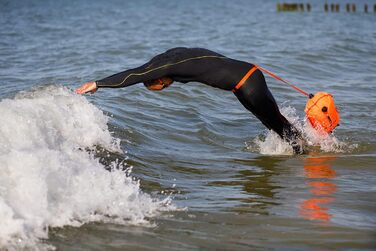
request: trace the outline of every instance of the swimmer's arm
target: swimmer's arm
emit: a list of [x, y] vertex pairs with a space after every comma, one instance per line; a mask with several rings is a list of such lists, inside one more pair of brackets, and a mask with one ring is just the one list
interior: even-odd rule
[[150, 69], [148, 63], [139, 67], [132, 69], [127, 70], [96, 81], [88, 82], [83, 85], [76, 90], [76, 94], [82, 94], [90, 92], [92, 93], [96, 92], [100, 88], [118, 88], [127, 87], [139, 83], [143, 83], [151, 81], [169, 75], [169, 69], [165, 67], [157, 68], [159, 67]]
[[168, 67], [163, 67], [149, 68], [148, 65], [150, 64], [145, 64], [145, 65], [132, 69], [127, 70], [96, 81], [95, 82], [98, 88], [121, 88], [130, 86], [138, 83], [142, 83], [150, 81], [164, 77], [168, 75], [170, 71]]
[[85, 84], [75, 92], [79, 94], [90, 92], [94, 92], [99, 88], [118, 88], [127, 87], [139, 83], [145, 83], [165, 77], [169, 77], [173, 80], [186, 83], [187, 82], [194, 81], [201, 82], [198, 77], [213, 68], [219, 68], [212, 64], [219, 61], [212, 59], [221, 59], [226, 57], [220, 56], [205, 55], [203, 56], [199, 56], [173, 63], [168, 63], [163, 61], [151, 63], [151, 61], [137, 68], [127, 70], [93, 82], [89, 82]]

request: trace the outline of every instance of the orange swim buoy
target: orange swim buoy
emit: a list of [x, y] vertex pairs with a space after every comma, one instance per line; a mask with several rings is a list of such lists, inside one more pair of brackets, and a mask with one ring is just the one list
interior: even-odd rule
[[314, 95], [310, 95], [309, 99], [306, 105], [305, 110], [306, 115], [312, 126], [316, 129], [320, 129], [320, 128], [329, 133], [333, 131], [335, 127], [339, 125], [340, 115], [335, 105], [333, 97], [331, 94], [324, 92], [319, 92]]

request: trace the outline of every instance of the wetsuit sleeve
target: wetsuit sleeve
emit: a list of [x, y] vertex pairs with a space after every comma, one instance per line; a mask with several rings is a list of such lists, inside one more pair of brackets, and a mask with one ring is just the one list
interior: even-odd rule
[[144, 65], [136, 68], [135, 68], [124, 71], [96, 81], [97, 87], [102, 88], [118, 88], [127, 87], [135, 84], [153, 80], [163, 77], [169, 74], [169, 70], [168, 67], [162, 67], [164, 66], [154, 68], [150, 68], [148, 63]]

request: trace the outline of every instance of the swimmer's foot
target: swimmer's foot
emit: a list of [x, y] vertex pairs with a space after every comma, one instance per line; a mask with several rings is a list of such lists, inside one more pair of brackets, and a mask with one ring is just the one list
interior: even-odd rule
[[290, 143], [291, 147], [292, 146], [294, 153], [294, 154], [298, 154], [300, 155], [309, 153], [308, 152], [306, 148], [305, 150], [304, 143], [305, 141], [301, 139], [297, 140], [295, 140], [291, 142]]
[[304, 146], [306, 142], [303, 137], [301, 132], [289, 123], [288, 123], [284, 130], [284, 140], [288, 142], [292, 147], [294, 152], [294, 154], [304, 154], [308, 152], [304, 149]]
[[294, 154], [298, 154], [300, 155], [305, 153], [304, 148], [298, 144], [297, 144], [294, 142], [291, 144], [294, 152]]

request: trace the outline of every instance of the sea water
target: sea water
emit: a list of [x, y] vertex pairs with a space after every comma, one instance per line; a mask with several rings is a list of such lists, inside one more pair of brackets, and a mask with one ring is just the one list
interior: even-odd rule
[[[324, 12], [325, 1], [311, 1], [312, 12], [277, 12], [276, 1], [116, 1], [0, 1], [0, 227], [0, 249], [11, 250], [29, 249], [88, 250], [288, 250], [376, 249], [376, 175], [375, 84], [376, 78], [376, 17], [372, 11], [373, 1], [356, 1], [357, 13], [345, 13], [345, 1], [336, 1], [342, 6], [339, 13]], [[158, 53], [177, 46], [204, 47], [233, 58], [258, 64], [310, 93], [325, 91], [333, 94], [341, 116], [340, 126], [329, 136], [315, 133], [304, 118], [306, 97], [270, 77], [265, 78], [282, 112], [305, 135], [307, 154], [293, 156], [291, 147], [263, 126], [250, 112], [244, 109], [233, 94], [198, 83], [175, 83], [161, 92], [150, 92], [141, 84], [123, 89], [101, 89], [93, 95], [77, 96], [73, 90], [85, 82], [99, 79], [120, 71], [141, 65]], [[368, 4], [369, 13], [363, 13], [364, 4]]]

